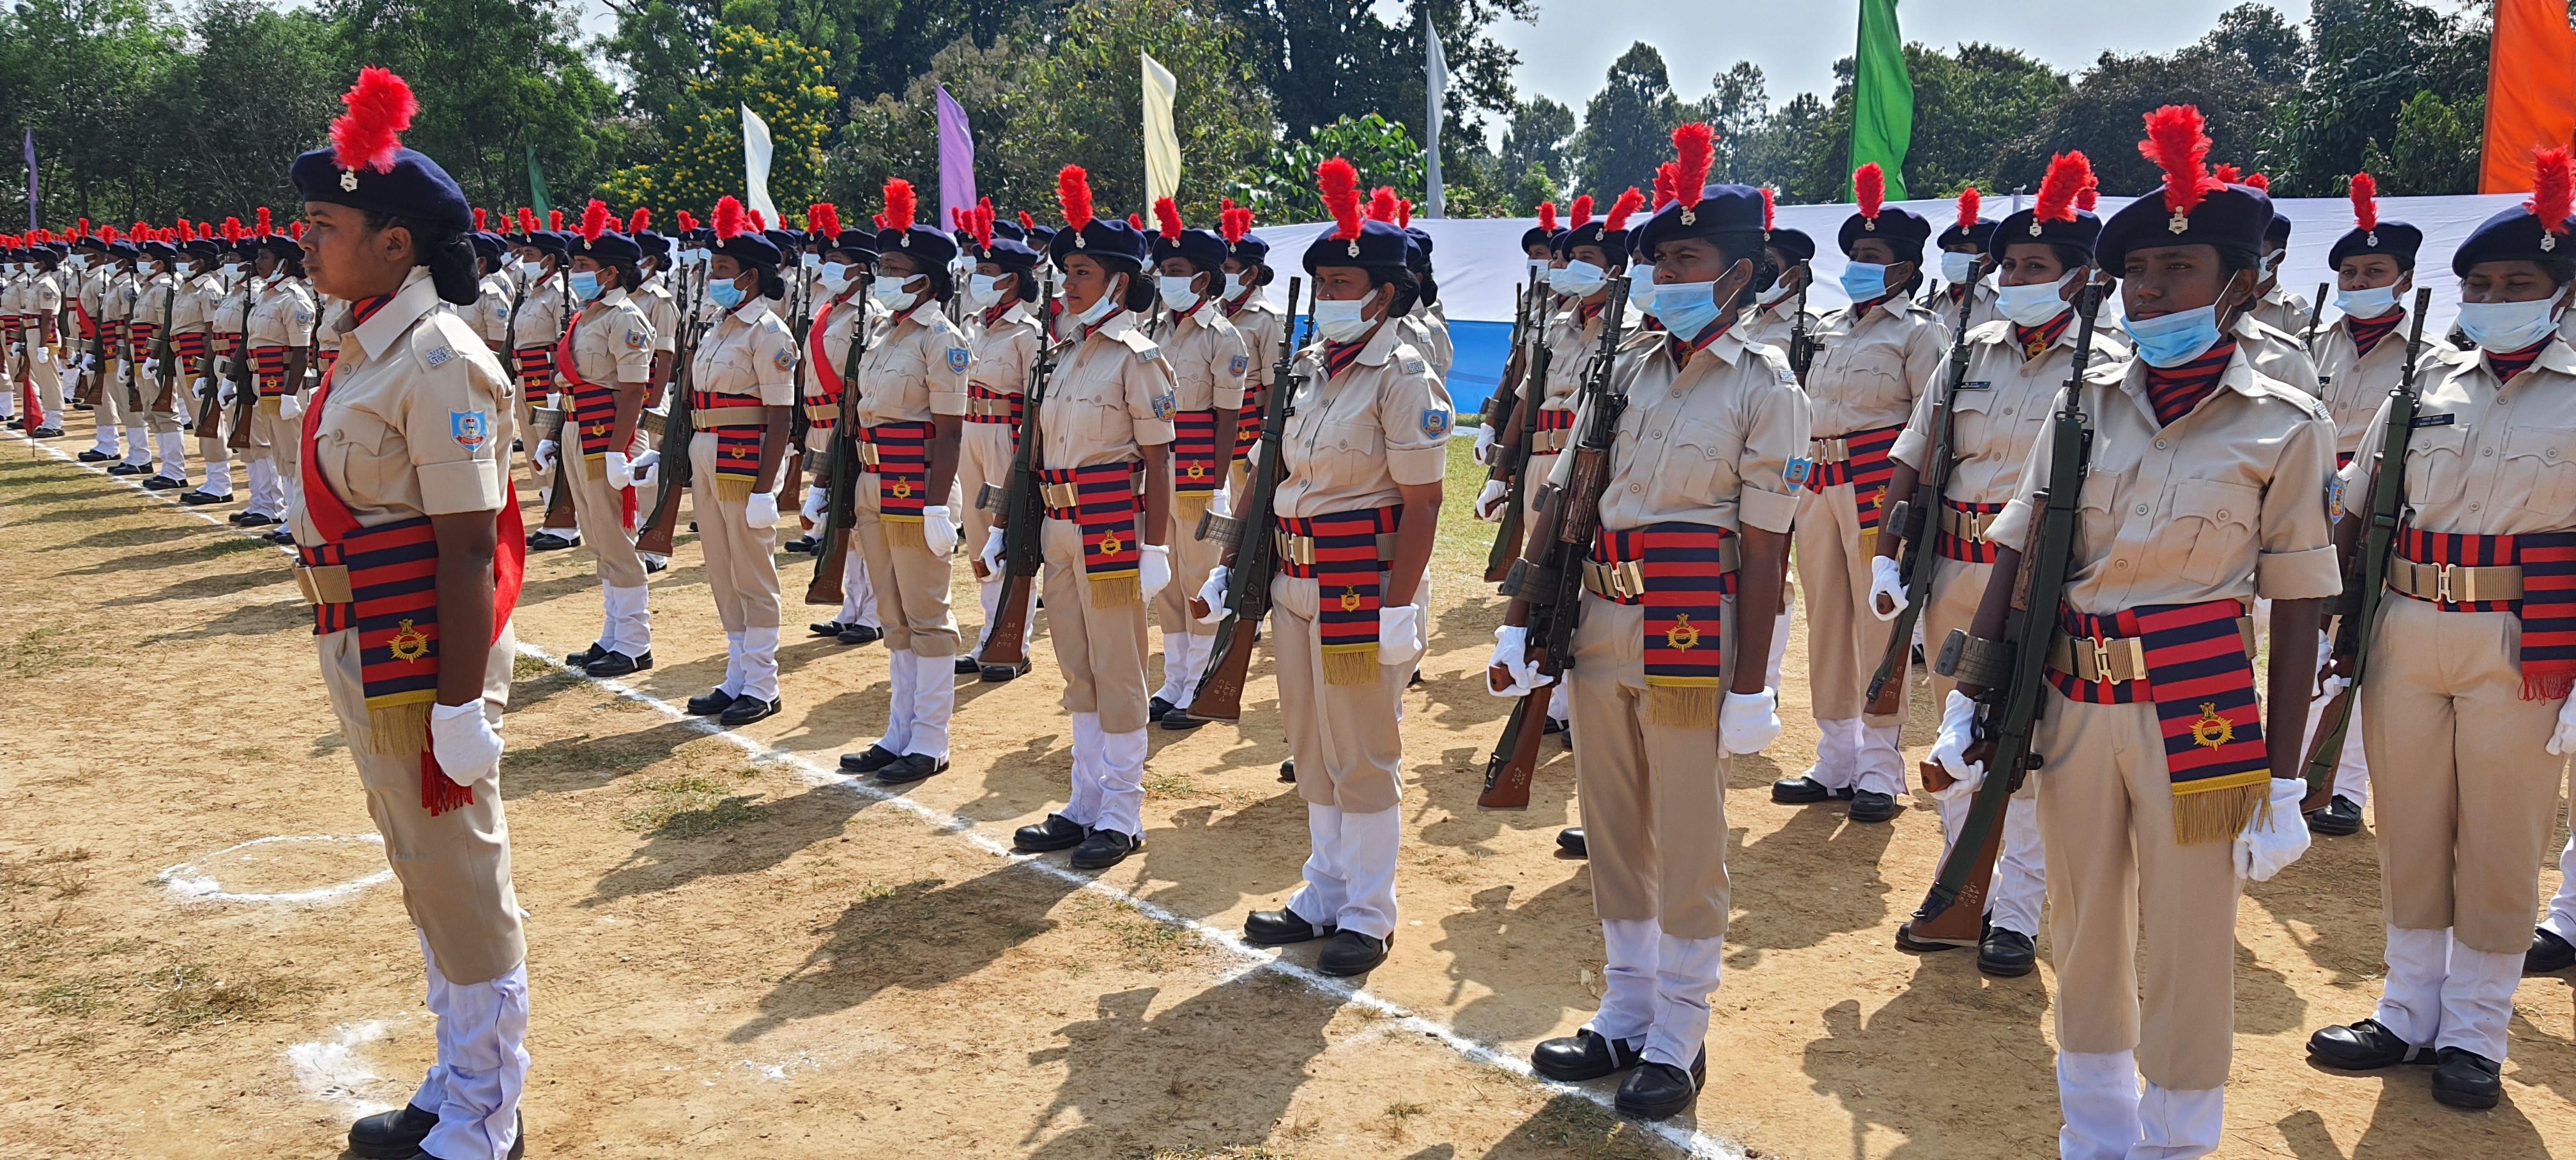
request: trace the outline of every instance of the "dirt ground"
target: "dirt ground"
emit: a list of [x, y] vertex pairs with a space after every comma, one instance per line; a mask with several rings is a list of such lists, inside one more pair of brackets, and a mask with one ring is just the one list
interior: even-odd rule
[[[1011, 830], [1062, 804], [1070, 738], [1047, 648], [1025, 680], [960, 686], [955, 769], [897, 797], [826, 771], [872, 738], [888, 693], [883, 650], [806, 638], [795, 609], [781, 657], [787, 712], [733, 736], [669, 710], [721, 678], [724, 650], [694, 546], [653, 582], [658, 665], [622, 692], [522, 657], [503, 769], [531, 955], [534, 1068], [524, 1107], [532, 1156], [1557, 1157], [1938, 1157], [2050, 1155], [2057, 1126], [2047, 968], [2020, 981], [1981, 978], [1966, 953], [1912, 957], [1890, 943], [1932, 873], [1940, 835], [1927, 801], [1889, 825], [1852, 825], [1838, 808], [1773, 806], [1766, 784], [1805, 765], [1814, 745], [1794, 648], [1780, 743], [1733, 768], [1728, 835], [1736, 917], [1698, 1111], [1655, 1131], [1608, 1113], [1609, 1082], [1578, 1090], [1534, 1083], [1506, 1065], [1592, 1012], [1602, 960], [1584, 863], [1555, 855], [1553, 834], [1573, 818], [1570, 759], [1551, 748], [1528, 813], [1478, 813], [1472, 801], [1506, 706], [1478, 689], [1499, 605], [1478, 579], [1487, 535], [1456, 513], [1438, 563], [1436, 645], [1408, 702], [1402, 921], [1392, 959], [1355, 989], [1307, 973], [1314, 947], [1255, 953], [1229, 940], [1247, 911], [1284, 902], [1307, 846], [1300, 802], [1274, 775], [1283, 752], [1273, 685], [1257, 680], [1243, 726], [1152, 734], [1146, 849], [1097, 879], [1001, 853]], [[434, 1050], [419, 958], [312, 665], [308, 617], [277, 551], [202, 517], [12, 436], [0, 448], [0, 1157], [335, 1156], [351, 1116], [402, 1101]], [[2239, 920], [2238, 1033], [2222, 1157], [2576, 1156], [2576, 1019], [2567, 978], [2530, 979], [2519, 991], [2502, 1107], [2475, 1114], [2433, 1104], [2423, 1069], [2353, 1076], [2310, 1068], [2300, 1046], [2311, 1028], [2368, 1014], [2382, 968], [2376, 863], [2369, 833], [2320, 845], [2281, 879], [2249, 887]], [[600, 622], [591, 563], [577, 550], [536, 556], [518, 619], [520, 640], [552, 658], [590, 643]], [[809, 558], [781, 556], [790, 594], [803, 591]], [[63, 455], [88, 447], [89, 415], [74, 414]]]

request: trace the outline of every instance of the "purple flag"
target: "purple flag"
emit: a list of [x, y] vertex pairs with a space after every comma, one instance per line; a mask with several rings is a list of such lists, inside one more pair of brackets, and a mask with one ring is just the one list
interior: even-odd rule
[[936, 107], [939, 160], [940, 229], [954, 229], [953, 212], [975, 208], [978, 201], [974, 172], [974, 143], [966, 113], [942, 85], [936, 89]]
[[38, 228], [39, 206], [38, 173], [37, 155], [31, 127], [26, 129], [24, 139], [24, 157], [27, 170], [28, 227], [30, 231]]

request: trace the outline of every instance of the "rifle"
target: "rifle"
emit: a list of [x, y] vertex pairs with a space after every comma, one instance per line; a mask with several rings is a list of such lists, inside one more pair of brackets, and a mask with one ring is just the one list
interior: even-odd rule
[[215, 370], [213, 353], [217, 335], [215, 311], [211, 309], [206, 314], [206, 352], [202, 366], [203, 372], [199, 377], [204, 384], [200, 401], [201, 405], [197, 420], [195, 434], [202, 438], [220, 438], [223, 434], [223, 408], [221, 402], [221, 381]]
[[150, 409], [158, 411], [165, 402], [175, 407], [176, 360], [171, 341], [170, 330], [176, 298], [179, 291], [179, 278], [174, 261], [171, 275], [171, 284], [165, 292], [161, 320], [148, 356], [159, 365], [155, 377], [156, 386]]
[[[1572, 666], [1572, 646], [1581, 606], [1583, 569], [1599, 524], [1598, 503], [1611, 475], [1609, 449], [1627, 400], [1610, 390], [1629, 292], [1625, 276], [1611, 280], [1600, 343], [1578, 395], [1577, 412], [1589, 412], [1566, 486], [1542, 495], [1542, 522], [1532, 533], [1541, 554], [1534, 564], [1528, 555], [1514, 564], [1503, 593], [1527, 603], [1527, 633], [1540, 673], [1560, 679]], [[1477, 805], [1480, 810], [1525, 810], [1552, 690], [1553, 682], [1523, 696], [1490, 757]]]
[[1228, 518], [1211, 511], [1201, 518], [1197, 538], [1232, 547], [1227, 600], [1229, 615], [1219, 624], [1210, 647], [1210, 663], [1199, 680], [1188, 712], [1195, 717], [1239, 723], [1242, 697], [1258, 627], [1269, 611], [1271, 582], [1278, 568], [1277, 543], [1270, 531], [1275, 517], [1275, 491], [1284, 473], [1285, 424], [1294, 411], [1291, 401], [1303, 379], [1295, 374], [1297, 306], [1303, 280], [1291, 277], [1288, 287], [1284, 331], [1264, 412], [1257, 473], [1251, 476], [1246, 506], [1238, 517]]
[[690, 488], [693, 471], [689, 448], [695, 431], [690, 387], [695, 346], [700, 337], [698, 314], [703, 299], [689, 296], [679, 322], [680, 333], [674, 347], [675, 368], [656, 470], [660, 481], [654, 508], [637, 533], [638, 551], [664, 557], [671, 556], [681, 496]]
[[2330, 287], [2331, 283], [2321, 282], [2311, 306], [2311, 310], [2305, 328], [2299, 336], [2304, 348], [2313, 352], [2314, 343], [2320, 322], [2326, 295]]
[[227, 447], [232, 450], [247, 450], [251, 445], [250, 431], [257, 404], [256, 377], [249, 349], [248, 321], [253, 286], [257, 280], [253, 272], [246, 267], [241, 275], [243, 282], [239, 317], [241, 329], [234, 341], [230, 365], [222, 372], [234, 389], [232, 430], [227, 439]]
[[[1914, 941], [1975, 946], [1983, 932], [1986, 897], [2000, 843], [2005, 806], [2038, 761], [2032, 751], [2046, 684], [2046, 658], [2075, 544], [2078, 504], [2091, 448], [2089, 421], [2081, 403], [2104, 287], [2088, 283], [2075, 302], [2081, 318], [2072, 372], [2053, 426], [2051, 471], [2046, 487], [2033, 493], [2032, 507], [2041, 514], [2018, 573], [2004, 631], [2007, 677], [1979, 693], [1978, 741], [1968, 755], [1981, 758], [1988, 772], [1975, 794], [1956, 841], [1908, 929]], [[1955, 677], [1968, 640], [1964, 630], [1954, 630], [1942, 646], [1936, 672]], [[1953, 781], [1945, 769], [1926, 761], [1920, 768], [1927, 786], [1945, 787]]]
[[[73, 400], [96, 407], [104, 404], [104, 384], [111, 364], [112, 354], [109, 348], [105, 315], [108, 295], [113, 287], [113, 267], [101, 271], [103, 279], [98, 316], [89, 316], [84, 306], [81, 313], [91, 321], [90, 368], [83, 374]], [[83, 269], [82, 275], [85, 282], [89, 276], [90, 271]]]
[[2363, 676], [2377, 611], [2384, 593], [2388, 560], [2404, 503], [2405, 458], [2418, 403], [2415, 382], [2432, 291], [2418, 290], [2400, 380], [2390, 393], [2382, 445], [2376, 455], [2364, 543], [2358, 560], [2345, 562], [2344, 594], [2333, 654], [2348, 666], [2348, 684], [2323, 710], [2305, 763], [2309, 789], [2301, 807], [2303, 813], [2330, 805], [2336, 771]]
[[[796, 279], [788, 286], [789, 329], [798, 351], [793, 381], [790, 442], [782, 457], [786, 478], [778, 501], [782, 513], [802, 511], [806, 471], [812, 467], [804, 450], [812, 422], [806, 411], [805, 394], [808, 361], [806, 343], [811, 326], [809, 292], [813, 275], [802, 266], [800, 254], [797, 264], [792, 267]], [[797, 462], [784, 463], [791, 457]]]
[[[557, 444], [556, 461], [546, 509], [539, 530], [567, 526], [578, 527], [569, 481], [567, 456], [581, 454], [579, 428], [570, 421], [576, 406], [568, 395], [555, 418], [554, 438]], [[552, 348], [560, 358], [574, 308], [568, 291], [568, 260], [558, 269], [559, 317], [558, 336]]]
[[1967, 321], [1973, 301], [1973, 293], [1961, 297], [1948, 367], [1948, 379], [1941, 402], [1935, 409], [1926, 458], [1912, 497], [1898, 501], [1888, 514], [1886, 524], [1898, 536], [1896, 554], [1909, 598], [1894, 622], [1888, 646], [1865, 692], [1868, 713], [1887, 716], [1902, 710], [1907, 682], [1898, 679], [1910, 659], [1914, 629], [1927, 603], [1939, 557], [1931, 548], [1934, 519], [1940, 510], [1953, 462], [1954, 406], [1968, 370]]
[[978, 656], [986, 668], [1014, 668], [1026, 662], [1025, 638], [1031, 590], [1044, 558], [1040, 541], [1044, 519], [1039, 453], [1041, 408], [1057, 359], [1058, 344], [1052, 335], [1056, 286], [1052, 267], [1043, 267], [1035, 313], [1042, 333], [1024, 394], [1023, 419], [1012, 464], [1003, 487], [985, 484], [976, 502], [996, 516], [1004, 531], [1000, 601]]
[[[829, 489], [824, 520], [815, 530], [815, 571], [804, 598], [805, 604], [837, 606], [844, 602], [843, 579], [855, 517], [856, 477], [857, 370], [871, 338], [868, 310], [874, 274], [862, 273], [847, 303], [857, 316], [840, 375], [843, 393], [827, 460], [815, 484]], [[800, 414], [804, 403], [799, 393]]]
[[1797, 267], [1804, 275], [1797, 296], [1788, 356], [1794, 375], [1803, 386], [1818, 347], [1808, 332], [1807, 294], [1813, 276], [1803, 261]]
[[1516, 410], [1522, 412], [1518, 439], [1507, 449], [1496, 444], [1506, 457], [1499, 477], [1508, 480], [1504, 514], [1488, 557], [1485, 579], [1497, 583], [1506, 578], [1513, 563], [1519, 559], [1524, 547], [1524, 516], [1529, 461], [1533, 458], [1539, 407], [1545, 396], [1545, 387], [1553, 352], [1544, 340], [1545, 325], [1529, 328], [1526, 323], [1544, 309], [1546, 291], [1535, 276], [1522, 299], [1530, 308], [1516, 326], [1514, 360], [1525, 369], [1519, 381], [1504, 386], [1517, 397], [1502, 408], [1500, 415], [1507, 418]]

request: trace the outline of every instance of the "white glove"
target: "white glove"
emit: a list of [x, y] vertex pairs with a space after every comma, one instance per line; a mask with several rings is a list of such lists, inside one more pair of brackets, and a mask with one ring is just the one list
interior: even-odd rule
[[1976, 702], [1954, 689], [1945, 700], [1942, 718], [1929, 758], [1956, 779], [1948, 789], [1930, 791], [1937, 800], [1948, 802], [1964, 800], [1976, 792], [1985, 776], [1985, 763], [1966, 761], [1963, 753], [1972, 744]]
[[2238, 876], [2254, 881], [2268, 881], [2280, 871], [2299, 859], [2311, 845], [2311, 835], [2299, 808], [2309, 788], [2305, 780], [2273, 778], [2270, 782], [2268, 815], [2260, 810], [2235, 840], [2234, 857]]
[[235, 384], [228, 380], [219, 385], [219, 403], [228, 406], [237, 398], [237, 388]]
[[504, 747], [503, 739], [485, 718], [485, 701], [478, 698], [463, 705], [432, 705], [429, 724], [432, 752], [444, 774], [459, 786], [471, 786], [486, 777], [495, 775]]
[[957, 547], [959, 536], [959, 527], [951, 521], [950, 510], [944, 505], [923, 507], [925, 545], [934, 557], [947, 560]]
[[1197, 623], [1213, 625], [1221, 623], [1231, 612], [1228, 603], [1231, 575], [1230, 568], [1224, 565], [1217, 565], [1211, 571], [1208, 578], [1197, 594], [1197, 598], [1208, 606], [1208, 611], [1205, 615], [1196, 617]]
[[2576, 751], [2576, 697], [2570, 697], [2563, 703], [2552, 734], [2546, 746], [2547, 752], [2554, 756], [2563, 756]]
[[545, 472], [552, 470], [558, 453], [558, 443], [550, 438], [541, 440], [531, 454], [531, 463], [536, 471]]
[[1003, 571], [1004, 529], [997, 525], [990, 530], [986, 544], [977, 556], [983, 563], [988, 576], [998, 579]]
[[1423, 653], [1420, 635], [1420, 609], [1412, 604], [1381, 606], [1379, 614], [1379, 664], [1386, 666], [1411, 666]]
[[158, 358], [147, 357], [141, 363], [141, 376], [149, 378], [157, 378], [160, 366]]
[[1508, 489], [1504, 481], [1489, 479], [1483, 486], [1474, 503], [1474, 514], [1480, 521], [1500, 523], [1505, 517], [1504, 505], [1508, 496]]
[[633, 486], [645, 486], [655, 482], [660, 458], [658, 451], [648, 450], [632, 459], [629, 466]]
[[50, 347], [39, 343], [32, 354], [37, 363], [51, 363], [53, 359]]
[[776, 493], [756, 491], [745, 500], [745, 519], [747, 526], [753, 529], [768, 529], [776, 527], [781, 521]]
[[[1908, 604], [1908, 595], [1898, 562], [1891, 557], [1873, 556], [1871, 562], [1872, 579], [1870, 588], [1871, 610], [1881, 621], [1894, 621]], [[1883, 596], [1890, 606], [1884, 610], [1880, 609]]]
[[290, 420], [300, 418], [304, 409], [304, 404], [300, 395], [291, 392], [280, 397], [280, 418]]
[[1231, 518], [1233, 510], [1228, 489], [1221, 487], [1213, 492], [1210, 510], [1218, 515]]
[[1173, 579], [1168, 545], [1142, 544], [1140, 548], [1139, 577], [1143, 600], [1152, 601]]
[[1472, 458], [1476, 463], [1489, 465], [1493, 462], [1494, 452], [1497, 442], [1494, 425], [1485, 424], [1478, 427], [1473, 443]]
[[[1536, 664], [1528, 656], [1526, 626], [1503, 625], [1497, 628], [1495, 635], [1497, 643], [1489, 667], [1489, 674], [1486, 686], [1491, 695], [1508, 699], [1517, 699], [1553, 683], [1554, 678], [1538, 671]], [[1501, 668], [1510, 676], [1510, 684], [1500, 689], [1493, 688], [1490, 676], [1491, 668]]]
[[1740, 756], [1758, 753], [1781, 735], [1783, 725], [1776, 711], [1777, 703], [1775, 691], [1767, 688], [1763, 692], [1752, 694], [1726, 693], [1720, 712], [1719, 727], [1720, 751], [1722, 756]]
[[95, 353], [84, 353], [78, 366], [78, 370], [85, 373], [95, 370], [97, 365]]
[[604, 462], [604, 472], [606, 480], [612, 488], [628, 488], [633, 486], [635, 482], [630, 461], [624, 453], [613, 451], [606, 454]]
[[807, 487], [806, 496], [799, 513], [808, 521], [819, 523], [823, 520], [824, 512], [829, 500], [829, 489], [823, 486], [817, 485]]

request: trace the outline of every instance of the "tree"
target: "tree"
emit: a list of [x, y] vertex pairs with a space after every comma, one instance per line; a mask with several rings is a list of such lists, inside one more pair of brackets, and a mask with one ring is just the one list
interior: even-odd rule
[[[2480, 99], [2485, 89], [2489, 28], [2400, 0], [2317, 0], [2311, 19], [2314, 65], [2282, 110], [2277, 157], [2267, 159], [2276, 190], [2299, 196], [2322, 196], [2362, 163], [2369, 141], [2393, 142], [2399, 134], [2401, 109], [2420, 93], [2431, 92], [2445, 105]], [[2473, 180], [2440, 192], [2471, 192]]]
[[1655, 48], [1638, 40], [1609, 68], [1604, 88], [1587, 102], [1584, 127], [1576, 139], [1576, 193], [1590, 192], [1606, 213], [1608, 202], [1630, 185], [1649, 190], [1657, 167], [1671, 158], [1670, 133], [1682, 120], [1683, 108], [1672, 93], [1664, 60]]
[[837, 101], [837, 92], [823, 82], [828, 54], [744, 25], [721, 25], [717, 30], [711, 77], [691, 81], [684, 99], [693, 116], [677, 126], [679, 136], [654, 160], [620, 171], [602, 185], [601, 196], [620, 208], [642, 206], [670, 209], [710, 207], [722, 196], [744, 194], [741, 107], [748, 107], [767, 123], [774, 144], [767, 189], [783, 214], [797, 214], [825, 194], [827, 115]]
[[[183, 52], [182, 29], [154, 23], [155, 8], [139, 0], [30, 0], [0, 14], [0, 106], [12, 139], [31, 128], [36, 134], [44, 216], [58, 222], [85, 215], [101, 221], [128, 221], [163, 209], [152, 93]], [[13, 173], [6, 179], [23, 201], [23, 179]]]
[[[353, 81], [356, 70], [343, 62], [332, 25], [310, 10], [277, 10], [251, 0], [214, 0], [193, 12], [190, 32], [198, 51], [174, 59], [151, 92], [149, 122], [156, 130], [158, 162], [153, 172], [163, 188], [159, 213], [201, 218], [246, 215], [264, 205], [289, 217], [300, 210], [284, 160], [327, 143], [327, 125], [343, 108], [338, 99]], [[239, 117], [244, 78], [258, 77], [259, 117]]]
[[1707, 122], [1714, 132], [1716, 155], [1712, 170], [1712, 179], [1740, 184], [1743, 152], [1770, 117], [1764, 74], [1758, 65], [1741, 61], [1712, 78], [1712, 92], [1687, 112], [1687, 118]]
[[[1825, 186], [1811, 188], [1807, 179], [1814, 159], [1831, 153], [1832, 141], [1827, 131], [1828, 107], [1813, 93], [1801, 93], [1775, 110], [1736, 144], [1729, 154], [1732, 178], [1740, 183], [1772, 187], [1785, 202], [1802, 203], [1838, 200], [1840, 180], [1829, 174]], [[1848, 118], [1846, 114], [1845, 135], [1847, 140]]]
[[1424, 184], [1423, 149], [1402, 126], [1372, 113], [1360, 118], [1345, 117], [1316, 131], [1307, 141], [1283, 140], [1274, 143], [1263, 168], [1233, 185], [1226, 193], [1240, 203], [1251, 206], [1262, 221], [1313, 221], [1329, 217], [1316, 185], [1317, 170], [1327, 160], [1338, 156], [1353, 163], [1365, 191], [1380, 186], [1392, 187], [1402, 197], [1420, 202]]
[[2147, 113], [2166, 104], [2197, 105], [2207, 121], [2206, 133], [2213, 141], [2212, 162], [2234, 163], [2252, 173], [2269, 163], [2264, 148], [2273, 120], [2272, 104], [2286, 96], [2282, 89], [2264, 84], [2244, 57], [2194, 48], [2169, 55], [2104, 53], [2036, 129], [2002, 147], [2002, 164], [2007, 173], [2043, 172], [2052, 155], [2078, 149], [2087, 155], [2105, 192], [2143, 193], [2161, 184], [2161, 171], [2137, 151]]
[[1417, 141], [1425, 139], [1426, 89], [1422, 68], [1427, 41], [1421, 26], [1426, 17], [1439, 31], [1452, 80], [1442, 131], [1444, 167], [1457, 155], [1486, 148], [1475, 118], [1480, 111], [1509, 116], [1516, 106], [1510, 77], [1518, 58], [1486, 32], [1498, 20], [1535, 21], [1535, 0], [1408, 0], [1401, 23], [1389, 24], [1378, 5], [1354, 0], [1218, 0], [1208, 10], [1243, 30], [1257, 85], [1270, 95], [1277, 117], [1290, 137], [1302, 139], [1343, 117], [1374, 113], [1405, 126]]
[[[1573, 177], [1567, 150], [1578, 128], [1571, 109], [1541, 94], [1515, 106], [1502, 143], [1499, 164], [1504, 172], [1515, 175], [1514, 181], [1524, 181], [1533, 168], [1543, 174], [1552, 186], [1560, 188]], [[1555, 195], [1551, 193], [1536, 200], [1548, 200]]]
[[2477, 186], [2483, 140], [2484, 96], [2476, 96], [2453, 105], [2427, 89], [2401, 106], [2394, 142], [2386, 151], [2375, 138], [2366, 143], [2361, 168], [2375, 175], [2383, 195], [2400, 196], [2473, 192]]

